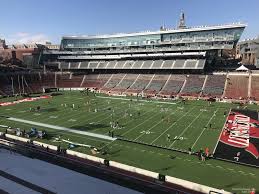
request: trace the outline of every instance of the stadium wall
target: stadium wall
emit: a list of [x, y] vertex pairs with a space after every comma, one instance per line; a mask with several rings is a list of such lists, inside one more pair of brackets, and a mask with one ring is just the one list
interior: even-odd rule
[[[113, 161], [108, 161], [101, 158], [85, 154], [71, 150], [66, 150], [66, 154], [91, 161], [100, 164], [116, 168], [127, 172], [134, 173], [147, 177], [151, 178], [155, 181], [159, 181], [159, 177], [163, 176], [158, 173], [139, 168], [132, 166], [127, 165]], [[198, 192], [205, 193], [213, 193], [226, 194], [230, 194], [232, 193], [226, 191], [217, 189], [196, 183], [195, 183], [181, 179], [169, 176], [166, 175], [164, 180], [166, 183], [170, 183], [188, 189]], [[7, 134], [0, 132], [0, 137], [4, 136], [11, 140], [20, 141], [26, 143], [30, 142], [31, 143], [36, 146], [47, 148], [47, 147], [53, 151], [57, 151], [57, 146], [36, 141], [32, 141], [29, 139], [13, 135]], [[0, 144], [3, 144], [8, 146], [12, 146], [9, 142], [1, 138], [0, 139]]]

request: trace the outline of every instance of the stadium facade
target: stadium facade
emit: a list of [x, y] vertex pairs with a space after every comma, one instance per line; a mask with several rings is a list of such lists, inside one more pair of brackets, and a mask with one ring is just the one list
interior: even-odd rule
[[[182, 14], [180, 19], [179, 26], [175, 29], [168, 29], [161, 27], [159, 31], [151, 31], [132, 33], [125, 33], [106, 35], [84, 36], [63, 36], [61, 42], [60, 51], [52, 51], [48, 50], [44, 51], [44, 55], [43, 60], [45, 65], [53, 66], [58, 65], [59, 69], [92, 69], [152, 69], [185, 70], [203, 70], [206, 64], [212, 66], [219, 63], [224, 55], [224, 51], [230, 52], [235, 50], [237, 44], [246, 26], [245, 24], [238, 23], [234, 24], [214, 26], [204, 26], [188, 28], [185, 24], [184, 14]], [[149, 65], [140, 66], [133, 64], [140, 60], [153, 60], [155, 61]], [[130, 65], [124, 63], [117, 66], [117, 61], [126, 61], [131, 60]], [[163, 61], [167, 59], [171, 59], [171, 64], [163, 65]], [[157, 63], [155, 60], [162, 60]]]

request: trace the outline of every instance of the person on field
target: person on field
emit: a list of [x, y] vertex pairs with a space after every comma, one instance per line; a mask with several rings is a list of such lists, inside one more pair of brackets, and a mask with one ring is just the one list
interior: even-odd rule
[[236, 157], [235, 155], [234, 160], [236, 160], [236, 162], [238, 162], [240, 158], [241, 153], [239, 152], [237, 152]]
[[224, 111], [224, 117], [228, 114], [226, 113], [228, 112]]
[[206, 157], [208, 158], [209, 156], [209, 149], [210, 148], [206, 147], [205, 152]]
[[198, 155], [199, 159], [203, 161], [203, 154], [204, 152], [202, 148], [201, 148], [198, 153]]
[[167, 141], [170, 142], [170, 134], [167, 134]]
[[256, 190], [253, 188], [252, 187], [250, 194], [256, 194]]
[[188, 150], [188, 154], [191, 155], [192, 154], [192, 150], [191, 146]]
[[112, 130], [111, 135], [112, 139], [114, 136], [114, 132]]
[[201, 154], [201, 160], [204, 161], [206, 160], [205, 155], [205, 153], [203, 151]]

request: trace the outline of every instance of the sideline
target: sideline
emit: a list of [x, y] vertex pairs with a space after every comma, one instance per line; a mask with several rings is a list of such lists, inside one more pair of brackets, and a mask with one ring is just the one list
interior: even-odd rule
[[69, 128], [53, 125], [37, 122], [22, 119], [10, 117], [6, 119], [18, 122], [25, 123], [33, 125], [40, 126], [44, 127], [58, 130], [63, 131], [72, 132], [70, 133], [75, 133], [83, 135], [85, 135], [102, 139], [113, 141], [117, 139], [117, 138], [110, 137], [106, 135], [97, 134], [89, 132], [77, 130], [75, 129]]
[[138, 102], [149, 102], [161, 104], [172, 104], [174, 105], [178, 103], [172, 102], [164, 102], [152, 100], [148, 101], [150, 100], [146, 100], [138, 99], [140, 100], [135, 99], [131, 99], [118, 97], [110, 97], [100, 96], [96, 95], [97, 98], [111, 99], [118, 100], [131, 101], [131, 100], [135, 102], [137, 101]]

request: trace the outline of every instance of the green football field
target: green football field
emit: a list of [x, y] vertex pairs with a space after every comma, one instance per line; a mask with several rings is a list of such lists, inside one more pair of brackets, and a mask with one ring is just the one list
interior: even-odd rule
[[[64, 92], [60, 95], [47, 99], [40, 100], [32, 102], [26, 102], [10, 106], [6, 106], [0, 107], [0, 116], [5, 116], [40, 123], [38, 124], [30, 124], [23, 122], [17, 122], [4, 117], [0, 117], [0, 124], [12, 127], [17, 127], [29, 131], [31, 127], [47, 131], [48, 135], [47, 139], [39, 140], [67, 148], [68, 144], [66, 141], [88, 145], [96, 147], [107, 151], [107, 154], [97, 156], [101, 157], [168, 175], [219, 188], [238, 193], [240, 189], [247, 190], [253, 187], [259, 189], [259, 170], [255, 168], [244, 166], [212, 159], [202, 162], [195, 156], [175, 151], [174, 150], [188, 151], [190, 147], [194, 152], [208, 147], [211, 152], [215, 149], [218, 139], [226, 118], [223, 114], [229, 112], [231, 108], [237, 108], [238, 104], [214, 103], [210, 104], [204, 101], [167, 101], [149, 100], [138, 98], [111, 97], [103, 95], [88, 94], [74, 91], [76, 92]], [[64, 127], [91, 133], [98, 134], [108, 135], [112, 133], [120, 139], [113, 141], [104, 139], [55, 129], [55, 126]], [[86, 153], [91, 154], [90, 148], [82, 146], [73, 149]], [[0, 101], [11, 101], [16, 100], [13, 98], [5, 98]], [[249, 105], [248, 109], [259, 109], [254, 105]], [[47, 127], [41, 126], [45, 124], [52, 125]], [[36, 111], [37, 106], [40, 106], [40, 110]], [[61, 139], [65, 141], [56, 141]]]

